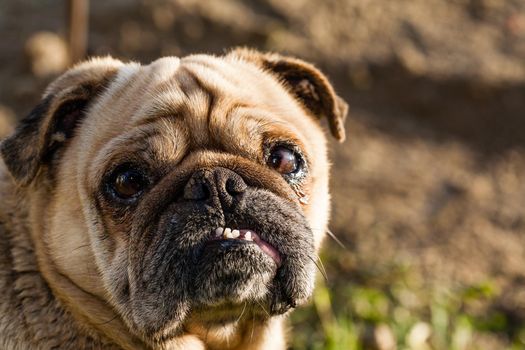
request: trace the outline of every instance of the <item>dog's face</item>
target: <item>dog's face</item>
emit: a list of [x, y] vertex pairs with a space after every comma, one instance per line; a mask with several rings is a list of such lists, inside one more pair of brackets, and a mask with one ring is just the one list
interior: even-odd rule
[[[126, 64], [110, 59], [91, 61], [75, 68], [58, 79], [49, 87], [43, 101], [1, 147], [5, 162], [18, 183], [28, 189], [33, 225], [47, 268], [67, 277], [75, 286], [103, 301], [113, 309], [135, 335], [149, 343], [161, 343], [196, 325], [206, 327], [249, 319], [262, 322], [304, 302], [312, 293], [318, 248], [327, 224], [328, 208], [328, 168], [324, 135], [318, 121], [325, 115], [336, 138], [344, 138], [342, 123], [347, 106], [336, 96], [324, 77], [313, 67], [299, 60], [239, 50], [222, 57], [200, 55], [183, 58], [163, 58], [147, 66]], [[68, 288], [58, 294], [68, 301]]]

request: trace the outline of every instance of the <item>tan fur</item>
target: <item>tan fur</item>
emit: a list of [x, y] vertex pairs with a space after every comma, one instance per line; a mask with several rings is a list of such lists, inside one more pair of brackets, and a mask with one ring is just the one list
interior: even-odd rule
[[[40, 169], [30, 184], [16, 183], [0, 161], [0, 290], [4, 295], [0, 300], [0, 349], [48, 349], [54, 346], [66, 349], [150, 349], [151, 345], [143, 341], [140, 334], [132, 333], [109, 292], [108, 287], [116, 277], [102, 273], [119, 267], [127, 242], [119, 226], [109, 226], [113, 236], [103, 242], [94, 238], [100, 231], [100, 221], [108, 223], [109, 219], [99, 215], [91, 200], [105, 169], [117, 160], [141, 151], [146, 142], [154, 151], [156, 164], [176, 163], [191, 154], [184, 162], [189, 168], [204, 164], [226, 164], [260, 172], [260, 181], [274, 187], [301, 207], [314, 233], [316, 249], [320, 247], [327, 225], [329, 204], [326, 141], [318, 122], [298, 100], [289, 95], [290, 87], [269, 72], [270, 68], [255, 61], [262, 59], [252, 52], [251, 57], [236, 52], [221, 58], [198, 54], [184, 58], [165, 57], [146, 66], [127, 64], [108, 58], [89, 61], [74, 68], [51, 84], [44, 96], [54, 96], [45, 124], [47, 129], [53, 112], [66, 100], [79, 97], [78, 86], [107, 84], [106, 90], [99, 93], [74, 137], [67, 141], [52, 180], [47, 168]], [[161, 345], [158, 349], [285, 349], [283, 317], [275, 317], [260, 325], [246, 320], [227, 327], [207, 329], [198, 315], [189, 314], [184, 334]], [[264, 139], [294, 139], [308, 155], [310, 175], [306, 184], [294, 192], [284, 181], [267, 170], [252, 163], [262, 161], [260, 147]], [[333, 131], [339, 139], [344, 138], [341, 119], [346, 113], [327, 112]], [[298, 193], [308, 195], [307, 205], [298, 203]], [[59, 137], [50, 142], [63, 142]], [[43, 135], [39, 144], [47, 142]], [[323, 75], [322, 84], [328, 84]]]

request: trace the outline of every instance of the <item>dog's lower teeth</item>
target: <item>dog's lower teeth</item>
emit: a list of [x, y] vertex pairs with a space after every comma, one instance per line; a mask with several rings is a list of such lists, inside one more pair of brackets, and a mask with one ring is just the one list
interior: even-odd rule
[[223, 236], [226, 238], [234, 238], [232, 234], [232, 230], [229, 228], [225, 228], [224, 231]]
[[252, 234], [253, 233], [249, 231], [244, 234], [241, 237], [241, 233], [239, 229], [232, 229], [227, 227], [225, 228], [220, 227], [215, 229], [215, 233], [216, 237], [221, 237], [225, 239], [241, 239], [251, 241], [253, 240]]

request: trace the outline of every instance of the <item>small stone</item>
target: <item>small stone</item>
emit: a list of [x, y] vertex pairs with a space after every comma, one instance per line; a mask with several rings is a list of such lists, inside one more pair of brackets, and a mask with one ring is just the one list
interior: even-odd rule
[[386, 324], [382, 323], [375, 326], [367, 326], [364, 332], [362, 340], [364, 349], [373, 350], [397, 350], [397, 345], [395, 337], [390, 327]]
[[385, 324], [380, 324], [375, 328], [374, 332], [374, 336], [377, 347], [378, 350], [396, 350], [396, 341], [393, 333], [389, 326]]
[[37, 32], [28, 39], [25, 46], [26, 53], [29, 59], [32, 73], [39, 78], [43, 78], [61, 73], [61, 72], [65, 71], [70, 63], [69, 51], [66, 42], [58, 35], [51, 32]]
[[407, 337], [407, 342], [411, 349], [420, 350], [424, 350], [428, 349], [427, 341], [430, 337], [432, 333], [431, 326], [424, 322], [417, 322], [411, 329]]

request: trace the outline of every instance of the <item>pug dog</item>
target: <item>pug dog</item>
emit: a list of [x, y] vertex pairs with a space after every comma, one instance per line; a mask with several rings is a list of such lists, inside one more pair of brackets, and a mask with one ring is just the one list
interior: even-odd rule
[[346, 136], [343, 125], [348, 105], [338, 97], [325, 76], [314, 66], [299, 59], [242, 48], [221, 56], [201, 55], [162, 58], [150, 64], [127, 63], [111, 58], [96, 58], [75, 66], [50, 84], [38, 105], [0, 145], [0, 294], [0, 349], [285, 349], [284, 316], [305, 302], [313, 292], [318, 250], [327, 227], [329, 208], [327, 142], [321, 123], [325, 119], [333, 137], [342, 142]]

